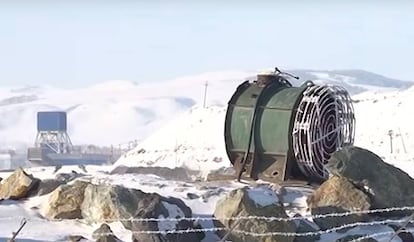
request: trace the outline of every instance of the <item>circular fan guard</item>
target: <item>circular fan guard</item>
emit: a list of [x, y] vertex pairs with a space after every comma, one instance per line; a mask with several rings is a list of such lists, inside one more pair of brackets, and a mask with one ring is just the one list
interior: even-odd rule
[[295, 156], [299, 167], [306, 176], [318, 179], [326, 179], [328, 174], [324, 167], [331, 154], [341, 147], [352, 144], [354, 140], [354, 131], [355, 121], [354, 112], [351, 101], [347, 91], [341, 87], [335, 86], [320, 86], [310, 85], [304, 92], [296, 112], [292, 136], [292, 143]]

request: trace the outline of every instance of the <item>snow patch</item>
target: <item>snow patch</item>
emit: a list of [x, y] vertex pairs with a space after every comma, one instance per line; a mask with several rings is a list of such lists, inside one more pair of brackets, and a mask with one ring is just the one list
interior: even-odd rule
[[278, 204], [279, 200], [275, 192], [269, 188], [265, 187], [254, 187], [256, 188], [251, 188], [247, 189], [248, 194], [249, 198], [253, 200], [257, 206], [265, 207], [274, 204]]
[[[181, 218], [185, 217], [185, 216], [183, 212], [177, 205], [162, 201], [162, 205], [167, 209], [169, 214], [168, 218]], [[172, 221], [167, 220], [163, 221], [159, 221], [158, 223], [158, 227], [159, 231], [168, 231], [175, 230], [178, 222], [176, 221]], [[159, 215], [158, 219], [162, 219], [166, 218], [162, 215]]]
[[212, 170], [230, 166], [230, 162], [227, 157], [224, 141], [224, 122], [226, 109], [221, 107], [214, 106], [206, 108], [195, 107], [186, 113], [180, 116], [161, 129], [118, 160], [113, 167], [124, 166], [132, 167], [137, 166], [158, 166], [171, 168], [180, 167], [184, 167], [192, 170], [203, 171], [207, 173]]

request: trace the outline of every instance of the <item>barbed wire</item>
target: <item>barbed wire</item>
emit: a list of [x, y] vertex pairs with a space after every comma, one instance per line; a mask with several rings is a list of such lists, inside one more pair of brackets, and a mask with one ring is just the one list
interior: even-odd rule
[[[344, 217], [354, 215], [358, 215], [378, 213], [400, 212], [403, 211], [414, 211], [414, 206], [407, 206], [403, 207], [396, 207], [377, 209], [354, 211], [337, 213], [333, 213], [312, 215], [307, 215], [295, 217], [286, 217], [288, 218], [280, 217], [256, 216], [246, 216], [224, 217], [191, 217], [169, 218], [126, 218], [104, 219], [101, 221], [108, 222], [129, 222], [169, 222], [192, 221], [224, 221], [253, 220], [264, 220], [269, 222], [273, 221], [286, 222], [301, 220], [314, 219], [320, 219], [334, 217]], [[54, 222], [69, 221], [73, 220], [81, 222], [84, 221], [88, 221], [88, 219], [57, 219], [37, 218], [33, 221], [47, 221]], [[0, 218], [0, 221], [5, 220], [13, 220], [17, 218], [24, 218], [21, 216], [19, 217], [4, 217]]]
[[[382, 232], [379, 232], [362, 236], [351, 241], [349, 242], [358, 242], [371, 238], [379, 237], [382, 236], [393, 235], [397, 232], [393, 231], [386, 231]], [[406, 229], [402, 232], [414, 233], [414, 229]]]
[[[258, 237], [283, 236], [288, 237], [305, 237], [318, 236], [335, 232], [345, 229], [350, 228], [361, 226], [367, 226], [384, 225], [392, 223], [402, 223], [408, 221], [405, 219], [385, 219], [387, 220], [364, 222], [359, 222], [351, 223], [335, 227], [325, 230], [321, 230], [313, 232], [305, 232], [301, 233], [293, 232], [283, 232], [279, 231], [258, 233], [256, 232], [248, 231], [237, 229], [233, 229], [232, 232], [240, 234], [247, 236]], [[171, 230], [163, 230], [165, 231], [154, 230], [131, 231], [132, 234], [160, 234], [164, 235], [169, 234], [182, 234], [189, 233], [212, 232], [225, 231], [229, 228], [217, 227], [212, 228], [191, 229]], [[96, 235], [106, 236], [111, 235], [117, 235], [114, 233], [97, 233]], [[30, 218], [25, 221], [30, 222], [39, 221], [39, 219], [30, 219]], [[157, 222], [168, 221], [166, 219]], [[59, 221], [65, 221], [64, 219]], [[411, 220], [410, 223], [414, 223]], [[40, 221], [45, 221], [44, 219]]]
[[[286, 236], [284, 237], [307, 237], [318, 236], [335, 232], [345, 229], [355, 227], [362, 226], [366, 226], [385, 225], [389, 223], [401, 223], [407, 221], [403, 219], [396, 220], [394, 219], [387, 219], [389, 220], [366, 222], [357, 222], [343, 225], [331, 228], [331, 229], [315, 231], [316, 232], [305, 232], [301, 233], [293, 232], [282, 232], [278, 231], [274, 232], [266, 232], [260, 233], [248, 231], [237, 229], [233, 229], [232, 232], [244, 235], [244, 236], [259, 237]], [[176, 234], [198, 233], [205, 232], [213, 232], [226, 231], [230, 228], [216, 227], [214, 228], [191, 229], [169, 230], [162, 231], [156, 230], [131, 231], [130, 230], [131, 234], [155, 234], [159, 235]], [[368, 236], [364, 236], [365, 238], [376, 237], [385, 234], [393, 235], [396, 231], [387, 231], [385, 232], [375, 233]], [[95, 233], [95, 235], [100, 236], [107, 236], [112, 235], [116, 236], [116, 233]], [[408, 230], [403, 231], [407, 232]]]

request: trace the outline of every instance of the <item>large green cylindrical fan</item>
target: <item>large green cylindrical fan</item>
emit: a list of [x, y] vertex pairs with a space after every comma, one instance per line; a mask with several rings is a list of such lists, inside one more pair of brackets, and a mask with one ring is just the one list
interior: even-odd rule
[[312, 181], [324, 181], [328, 175], [324, 167], [331, 154], [342, 147], [353, 144], [355, 119], [352, 103], [348, 92], [342, 87], [330, 85], [316, 85], [310, 81], [305, 82], [301, 86], [295, 87], [288, 81], [289, 75], [278, 71], [270, 74], [258, 75], [256, 80], [251, 82], [247, 81], [239, 85], [228, 104], [225, 123], [225, 143], [228, 156], [236, 170], [238, 178], [247, 177], [275, 182], [283, 181], [291, 178]]

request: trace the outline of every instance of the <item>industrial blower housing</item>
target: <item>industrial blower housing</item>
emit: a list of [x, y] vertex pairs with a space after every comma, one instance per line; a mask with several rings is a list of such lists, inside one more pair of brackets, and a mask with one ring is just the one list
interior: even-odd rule
[[273, 182], [279, 182], [291, 179], [320, 182], [326, 179], [328, 175], [324, 167], [331, 154], [342, 147], [353, 144], [355, 119], [352, 103], [348, 92], [342, 87], [330, 85], [316, 85], [309, 80], [298, 87], [293, 87], [288, 80], [288, 74], [278, 71], [274, 73], [266, 74], [259, 74], [256, 81], [251, 82], [246, 81], [239, 85], [228, 104], [225, 122], [225, 141], [227, 154], [234, 167], [239, 180], [243, 176]]

